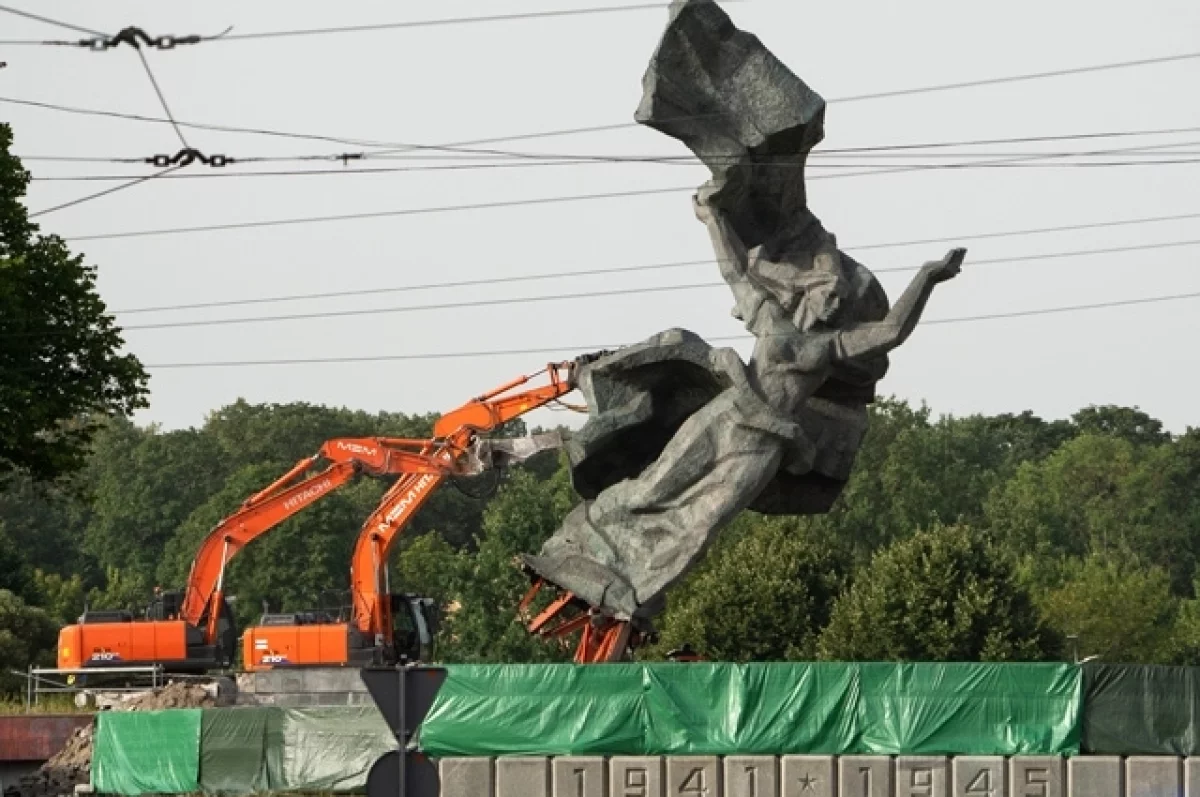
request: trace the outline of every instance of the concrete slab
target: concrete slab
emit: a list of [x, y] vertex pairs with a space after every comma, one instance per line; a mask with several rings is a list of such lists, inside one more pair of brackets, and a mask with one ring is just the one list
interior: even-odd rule
[[489, 758], [443, 758], [438, 763], [442, 797], [494, 797], [493, 773], [493, 761]]
[[945, 757], [929, 756], [900, 756], [895, 761], [896, 775], [895, 797], [948, 797], [949, 760]]
[[1120, 756], [1082, 756], [1069, 759], [1067, 763], [1068, 783], [1068, 792], [1071, 797], [1119, 797], [1123, 794], [1122, 783], [1123, 764]]
[[1184, 771], [1185, 797], [1200, 797], [1200, 758], [1190, 757], [1184, 761]]
[[1182, 793], [1182, 759], [1173, 757], [1153, 757], [1135, 756], [1126, 759], [1125, 780], [1126, 788], [1125, 797], [1179, 797]]
[[780, 797], [779, 770], [779, 760], [772, 756], [729, 756], [724, 759], [722, 764], [724, 797]]
[[561, 757], [552, 760], [552, 789], [553, 797], [608, 797], [605, 760], [601, 757]]
[[720, 760], [715, 756], [670, 756], [665, 759], [666, 771], [666, 797], [719, 797], [720, 787]]
[[893, 789], [893, 767], [891, 758], [887, 756], [845, 756], [838, 759], [839, 797], [892, 797]]
[[1015, 756], [1009, 759], [1009, 780], [1011, 797], [1066, 797], [1066, 787], [1065, 762], [1063, 758], [1054, 756]]
[[657, 757], [613, 757], [609, 763], [609, 797], [664, 797], [663, 760]]
[[833, 756], [817, 755], [782, 756], [781, 763], [781, 787], [782, 797], [834, 797], [834, 786], [836, 778], [836, 760]]
[[[495, 763], [495, 797], [550, 797], [550, 767], [548, 758], [540, 757], [498, 758]], [[458, 797], [448, 793], [446, 797]]]
[[952, 797], [1008, 797], [1005, 758], [997, 756], [965, 756], [952, 759], [952, 780], [951, 793]]

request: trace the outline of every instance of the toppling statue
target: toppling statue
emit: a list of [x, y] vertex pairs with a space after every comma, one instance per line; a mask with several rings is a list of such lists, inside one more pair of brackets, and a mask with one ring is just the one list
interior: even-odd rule
[[537, 556], [522, 557], [528, 570], [607, 616], [645, 628], [664, 607], [664, 593], [699, 561], [720, 530], [746, 509], [767, 514], [805, 515], [827, 513], [846, 483], [867, 427], [867, 408], [888, 365], [887, 354], [911, 335], [935, 286], [958, 275], [966, 250], [952, 249], [943, 259], [925, 264], [893, 307], [871, 272], [843, 253], [806, 204], [802, 170], [809, 150], [821, 140], [824, 102], [750, 35], [738, 30], [712, 0], [688, 0], [672, 5], [669, 25], [648, 72], [638, 120], [684, 141], [714, 174], [693, 198], [695, 215], [708, 229], [722, 276], [735, 296], [734, 314], [757, 339], [748, 365], [731, 349], [715, 349], [687, 330], [672, 329], [583, 366], [577, 380], [589, 405], [589, 421], [567, 446], [574, 487], [583, 499]]

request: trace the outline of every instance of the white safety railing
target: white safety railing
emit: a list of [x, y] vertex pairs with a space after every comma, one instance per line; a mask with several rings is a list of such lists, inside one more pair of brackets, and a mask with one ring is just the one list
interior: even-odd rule
[[[27, 711], [37, 705], [42, 695], [59, 694], [77, 694], [87, 690], [119, 693], [144, 691], [148, 689], [158, 689], [164, 685], [164, 673], [161, 665], [68, 669], [30, 667], [28, 672], [10, 671], [14, 674], [26, 678], [25, 706]], [[106, 683], [98, 690], [87, 682], [98, 678]]]

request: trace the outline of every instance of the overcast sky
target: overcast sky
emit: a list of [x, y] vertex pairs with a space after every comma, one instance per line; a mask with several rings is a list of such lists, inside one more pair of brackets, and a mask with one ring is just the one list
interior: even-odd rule
[[[138, 420], [175, 428], [201, 424], [208, 412], [242, 397], [252, 402], [305, 402], [404, 412], [443, 410], [509, 378], [592, 347], [632, 342], [667, 327], [683, 326], [709, 338], [740, 334], [727, 289], [715, 287], [462, 308], [461, 302], [705, 283], [718, 278], [714, 264], [458, 289], [412, 290], [420, 284], [698, 260], [712, 253], [684, 189], [673, 193], [225, 231], [71, 241], [99, 270], [101, 292], [113, 310], [339, 291], [388, 289], [362, 296], [119, 316], [125, 327], [195, 320], [378, 309], [358, 316], [127, 331], [128, 346], [151, 368], [152, 405]], [[1200, 59], [911, 96], [838, 103], [856, 95], [1200, 51], [1200, 4], [1192, 0], [1145, 0], [1140, 3], [1016, 0], [1007, 3], [752, 0], [725, 6], [739, 26], [755, 33], [807, 83], [830, 101], [822, 150], [968, 140], [1194, 128], [1191, 133], [938, 150], [920, 163], [1036, 153], [1090, 152], [1172, 144], [1170, 159], [1200, 161]], [[146, 55], [179, 120], [393, 143], [440, 144], [633, 121], [645, 67], [667, 19], [663, 8], [596, 15], [210, 43]], [[973, 241], [975, 234], [1200, 213], [1200, 163], [1051, 168], [975, 168], [844, 176], [903, 160], [886, 152], [881, 159], [817, 156], [810, 172], [810, 205], [843, 246], [873, 270], [915, 266], [944, 254], [950, 243], [866, 249], [871, 244], [953, 236], [971, 251], [962, 277], [937, 291], [926, 314], [930, 320], [1200, 292], [1196, 245], [987, 265], [970, 261], [1200, 240], [1200, 218]], [[1177, 431], [1200, 424], [1196, 346], [1200, 341], [1200, 299], [1059, 314], [921, 327], [897, 354], [880, 390], [953, 414], [1033, 411], [1062, 418], [1088, 403], [1138, 405]], [[72, 239], [118, 232], [408, 209], [699, 185], [707, 172], [697, 164], [579, 163], [568, 165], [297, 176], [160, 179], [39, 218], [45, 229]], [[307, 0], [183, 3], [62, 0], [11, 0], [23, 8], [104, 32], [136, 24], [154, 35], [237, 33], [594, 7], [600, 0], [328, 3]], [[0, 46], [0, 96], [160, 117], [163, 112], [135, 51]], [[144, 157], [181, 148], [171, 126], [63, 113], [0, 102], [21, 156]], [[686, 155], [682, 145], [650, 130], [631, 126], [613, 131], [507, 142], [492, 146], [541, 155]], [[344, 144], [184, 129], [190, 144], [205, 153], [239, 158], [336, 154], [364, 149]], [[241, 367], [155, 367], [174, 364], [554, 349], [558, 352], [373, 362]], [[34, 212], [117, 184], [107, 182], [35, 181], [27, 203]], [[35, 177], [149, 174], [152, 166], [29, 161]], [[79, 38], [77, 34], [0, 13], [0, 39]], [[341, 169], [336, 163], [302, 162], [232, 165], [219, 173]], [[440, 160], [372, 160], [345, 169], [467, 165], [463, 155]], [[1123, 164], [1155, 158], [1121, 151], [1092, 161]], [[911, 274], [881, 273], [893, 300]], [[390, 314], [387, 309], [424, 304], [443, 308]], [[194, 165], [178, 175], [217, 173]]]

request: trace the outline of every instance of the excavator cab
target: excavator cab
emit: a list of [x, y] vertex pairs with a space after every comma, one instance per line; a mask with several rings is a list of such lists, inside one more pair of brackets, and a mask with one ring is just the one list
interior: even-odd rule
[[393, 627], [394, 660], [398, 663], [432, 660], [436, 636], [440, 618], [437, 605], [432, 599], [410, 594], [394, 594], [390, 596]]

